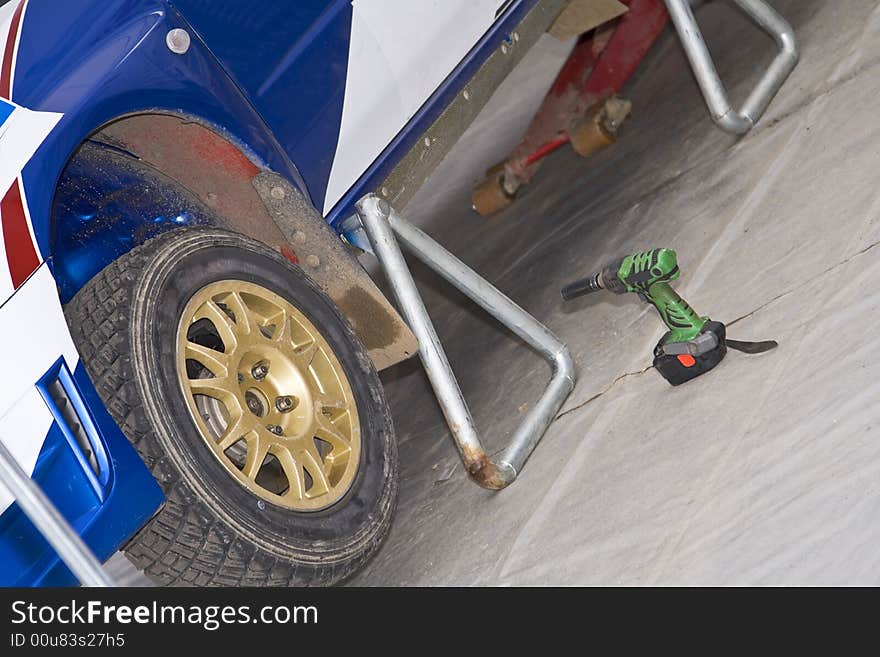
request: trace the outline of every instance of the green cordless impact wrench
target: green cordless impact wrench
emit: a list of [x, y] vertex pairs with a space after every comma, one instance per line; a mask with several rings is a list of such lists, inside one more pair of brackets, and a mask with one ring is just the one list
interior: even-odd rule
[[563, 299], [568, 300], [603, 289], [619, 294], [634, 293], [655, 307], [668, 330], [654, 349], [654, 366], [674, 387], [713, 369], [725, 357], [728, 347], [750, 354], [761, 353], [777, 347], [776, 341], [746, 342], [727, 339], [725, 325], [699, 315], [675, 291], [669, 283], [681, 276], [674, 250], [658, 248], [620, 258], [597, 273], [569, 284], [561, 290]]

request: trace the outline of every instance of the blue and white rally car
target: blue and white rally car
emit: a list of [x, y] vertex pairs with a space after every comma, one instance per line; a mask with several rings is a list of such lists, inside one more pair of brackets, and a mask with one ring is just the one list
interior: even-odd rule
[[[328, 584], [349, 575], [372, 554], [389, 528], [398, 488], [393, 426], [376, 371], [414, 354], [418, 346], [409, 330], [339, 237], [357, 199], [383, 182], [479, 67], [535, 5], [535, 0], [321, 0], [229, 2], [214, 0], [12, 0], [0, 4], [0, 255], [0, 363], [0, 439], [102, 560], [121, 548], [156, 583], [251, 585]], [[7, 585], [68, 584], [74, 578], [4, 488], [0, 487], [0, 583]]]
[[[474, 208], [486, 215], [507, 205], [544, 155], [568, 140], [583, 153], [610, 143], [623, 114], [593, 110], [616, 93], [668, 20], [665, 4], [690, 12], [683, 0], [0, 0], [0, 342], [0, 440], [101, 560], [120, 549], [155, 582], [167, 584], [224, 585], [334, 584], [352, 573], [371, 556], [388, 530], [396, 501], [398, 469], [393, 424], [377, 372], [418, 352], [418, 344], [406, 324], [358, 263], [346, 239], [357, 200], [374, 191], [396, 205], [404, 204], [466, 127], [522, 53], [553, 25], [571, 38], [583, 33], [517, 152], [475, 194]], [[0, 485], [0, 585], [73, 584], [73, 576], [5, 488]], [[732, 119], [716, 86], [708, 100], [719, 123]], [[617, 29], [592, 29], [614, 18]], [[764, 7], [758, 0], [736, 0], [739, 5]]]

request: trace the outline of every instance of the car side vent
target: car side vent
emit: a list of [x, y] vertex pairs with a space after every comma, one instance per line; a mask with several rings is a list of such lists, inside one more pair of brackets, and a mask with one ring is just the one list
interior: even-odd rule
[[54, 379], [46, 385], [46, 390], [56, 406], [64, 422], [71, 432], [78, 446], [88, 462], [96, 477], [100, 472], [98, 462], [91, 443], [73, 404], [68, 396], [67, 392], [59, 379]]

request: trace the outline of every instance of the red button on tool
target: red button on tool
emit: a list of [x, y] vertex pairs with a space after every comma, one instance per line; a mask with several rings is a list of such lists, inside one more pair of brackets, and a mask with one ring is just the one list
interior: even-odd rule
[[696, 362], [694, 357], [689, 354], [681, 354], [676, 356], [682, 365], [689, 368], [695, 365]]

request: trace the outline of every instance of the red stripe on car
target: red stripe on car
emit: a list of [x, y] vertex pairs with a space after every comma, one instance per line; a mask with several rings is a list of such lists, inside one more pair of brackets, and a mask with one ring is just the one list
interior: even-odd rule
[[8, 266], [13, 287], [17, 289], [39, 266], [39, 259], [34, 246], [26, 219], [19, 181], [15, 179], [13, 183], [0, 202], [0, 220], [2, 220], [2, 230]]
[[11, 100], [12, 67], [15, 48], [23, 10], [26, 2], [22, 0], [14, 12], [11, 22], [0, 69], [0, 96], [5, 98]]

